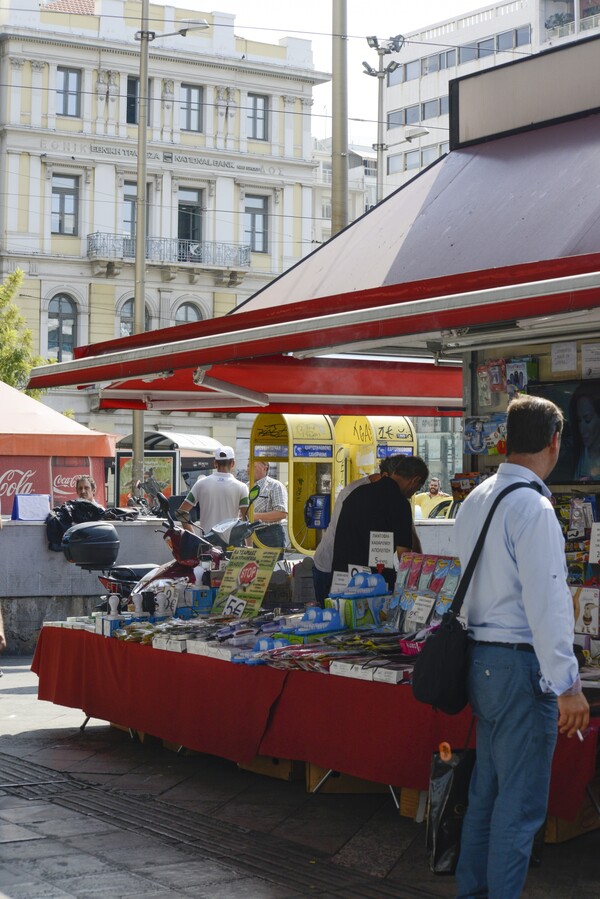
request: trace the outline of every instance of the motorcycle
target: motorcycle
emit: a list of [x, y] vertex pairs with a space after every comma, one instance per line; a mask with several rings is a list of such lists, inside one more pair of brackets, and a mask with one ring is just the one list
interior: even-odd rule
[[[166, 584], [182, 580], [191, 585], [211, 586], [210, 571], [218, 569], [230, 558], [233, 548], [245, 546], [247, 538], [264, 524], [237, 519], [230, 519], [216, 525], [205, 534], [196, 534], [185, 529], [173, 519], [166, 496], [159, 492], [157, 499], [160, 510], [165, 519], [162, 524], [163, 536], [174, 556], [173, 560], [158, 566], [153, 564], [115, 565], [120, 542], [116, 528], [109, 522], [103, 521], [74, 526], [64, 534], [62, 544], [64, 556], [67, 560], [86, 570], [102, 570], [102, 574], [98, 575], [100, 582], [110, 595], [118, 594], [121, 598], [121, 605], [126, 607], [133, 594], [140, 594]], [[249, 507], [255, 501], [260, 491], [255, 485], [249, 493]], [[98, 606], [98, 610], [107, 610], [108, 597]]]

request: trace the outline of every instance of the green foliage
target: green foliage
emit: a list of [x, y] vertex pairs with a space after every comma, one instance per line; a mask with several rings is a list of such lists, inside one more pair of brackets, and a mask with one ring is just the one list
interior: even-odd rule
[[42, 358], [33, 354], [32, 331], [26, 327], [26, 322], [18, 307], [13, 301], [18, 294], [24, 275], [22, 270], [18, 269], [13, 273], [7, 276], [0, 288], [0, 380], [19, 390], [23, 391], [35, 398], [41, 395], [42, 391], [29, 391], [25, 389], [32, 368], [45, 362]]

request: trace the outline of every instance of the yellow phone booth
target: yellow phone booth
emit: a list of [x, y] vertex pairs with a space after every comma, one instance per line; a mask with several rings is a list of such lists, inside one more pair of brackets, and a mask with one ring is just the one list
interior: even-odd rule
[[335, 428], [334, 498], [350, 482], [378, 471], [381, 459], [391, 455], [401, 454], [412, 455], [416, 454], [416, 435], [411, 421], [403, 416], [358, 416], [345, 415], [338, 418]]
[[[334, 450], [334, 428], [331, 419], [325, 415], [309, 415], [261, 413], [257, 416], [252, 428], [250, 443], [250, 484], [254, 483], [253, 464], [256, 459], [278, 464], [278, 477], [288, 488], [288, 527], [290, 542], [297, 551], [310, 554], [316, 549], [322, 532], [329, 522], [331, 512]], [[258, 532], [255, 537], [260, 545], [260, 536]]]

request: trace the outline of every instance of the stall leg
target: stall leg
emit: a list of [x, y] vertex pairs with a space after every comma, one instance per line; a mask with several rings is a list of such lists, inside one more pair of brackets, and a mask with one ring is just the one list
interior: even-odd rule
[[84, 720], [82, 724], [79, 729], [80, 729], [81, 732], [83, 732], [86, 726], [89, 721], [91, 716], [87, 715]]
[[329, 769], [325, 774], [319, 781], [311, 792], [316, 794], [326, 782], [329, 778], [334, 772], [333, 769]]
[[400, 811], [400, 802], [394, 788], [391, 784], [388, 784], [388, 787], [397, 811]]

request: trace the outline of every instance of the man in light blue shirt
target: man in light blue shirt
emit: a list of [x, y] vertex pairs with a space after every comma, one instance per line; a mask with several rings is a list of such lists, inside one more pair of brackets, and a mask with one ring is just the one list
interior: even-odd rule
[[515, 899], [523, 893], [534, 836], [545, 821], [552, 759], [558, 730], [570, 737], [588, 726], [589, 708], [582, 691], [573, 650], [573, 604], [566, 580], [564, 540], [544, 482], [557, 463], [563, 423], [562, 413], [552, 402], [533, 396], [522, 396], [509, 403], [507, 426], [507, 461], [499, 466], [498, 474], [484, 481], [465, 499], [455, 524], [456, 545], [464, 571], [495, 496], [512, 483], [534, 484], [537, 489], [519, 489], [503, 498], [496, 510], [462, 608], [471, 638], [469, 653], [469, 699], [477, 720], [477, 760], [472, 779], [457, 871], [457, 896]]

